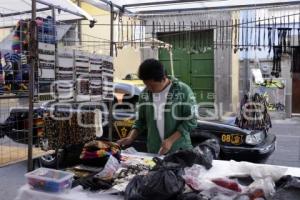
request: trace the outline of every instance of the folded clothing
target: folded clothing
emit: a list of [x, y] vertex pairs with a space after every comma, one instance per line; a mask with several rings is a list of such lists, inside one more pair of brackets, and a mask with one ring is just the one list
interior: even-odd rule
[[80, 156], [80, 158], [83, 164], [93, 166], [104, 166], [110, 156], [111, 155], [120, 160], [120, 156], [121, 150], [120, 146], [117, 143], [105, 141], [91, 141], [85, 145], [82, 152]]

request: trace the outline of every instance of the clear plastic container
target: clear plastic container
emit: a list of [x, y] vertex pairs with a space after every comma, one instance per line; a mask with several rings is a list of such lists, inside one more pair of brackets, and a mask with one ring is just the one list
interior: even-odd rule
[[27, 182], [32, 188], [48, 192], [63, 192], [67, 190], [71, 189], [74, 174], [73, 173], [57, 170], [45, 168], [40, 168], [26, 174], [25, 175], [26, 179], [27, 177]]

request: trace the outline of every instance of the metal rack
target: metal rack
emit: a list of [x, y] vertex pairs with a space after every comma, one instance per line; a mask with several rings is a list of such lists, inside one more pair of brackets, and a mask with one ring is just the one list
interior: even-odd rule
[[[12, 65], [19, 66], [18, 70], [14, 69], [12, 70], [12, 77], [9, 82], [13, 85], [19, 81], [18, 87], [23, 84], [22, 88], [13, 88], [8, 91], [3, 91], [10, 94], [0, 95], [1, 107], [1, 122], [5, 122], [1, 126], [0, 136], [1, 142], [0, 150], [1, 154], [1, 166], [23, 160], [28, 160], [28, 171], [33, 170], [33, 159], [46, 154], [38, 147], [40, 146], [38, 138], [43, 133], [43, 116], [38, 111], [36, 106], [40, 99], [38, 97], [40, 87], [37, 85], [44, 80], [39, 80], [40, 76], [38, 68], [38, 60], [38, 41], [45, 39], [46, 41], [45, 35], [39, 34], [39, 26], [35, 23], [37, 22], [32, 20], [25, 23], [28, 24], [28, 29], [24, 30], [19, 30], [19, 35], [25, 34], [28, 47], [26, 50], [21, 48], [18, 52], [25, 56], [27, 62], [21, 63], [22, 59], [12, 62], [11, 59], [6, 59], [6, 66], [9, 61]], [[59, 9], [77, 16], [84, 17], [80, 12], [74, 12], [56, 5], [50, 4], [37, 0], [33, 0], [31, 5], [32, 7], [31, 11], [18, 12], [14, 12], [7, 14], [1, 14], [1, 17], [12, 17], [16, 15], [27, 14], [31, 13], [31, 19], [36, 19], [36, 13], [49, 10], [52, 11], [52, 23], [55, 22], [55, 10]], [[17, 76], [25, 72], [20, 66], [24, 64], [28, 64], [26, 71], [27, 76], [25, 80], [21, 79], [21, 83]], [[24, 107], [24, 112], [20, 111], [20, 107], [15, 112], [13, 107], [21, 105]], [[41, 9], [36, 8], [37, 3], [45, 5], [45, 8]], [[47, 55], [45, 54], [43, 58], [47, 60]], [[23, 41], [24, 38], [20, 38], [21, 42]], [[8, 26], [4, 28], [12, 28]], [[39, 38], [40, 35], [43, 38]], [[49, 30], [52, 29], [48, 27]]]

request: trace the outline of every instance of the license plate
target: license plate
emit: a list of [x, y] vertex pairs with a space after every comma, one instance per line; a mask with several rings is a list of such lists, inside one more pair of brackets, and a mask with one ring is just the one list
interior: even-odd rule
[[228, 143], [236, 145], [238, 145], [242, 144], [243, 140], [242, 142], [242, 137], [241, 135], [233, 134], [222, 134], [221, 139], [222, 142], [224, 143]]

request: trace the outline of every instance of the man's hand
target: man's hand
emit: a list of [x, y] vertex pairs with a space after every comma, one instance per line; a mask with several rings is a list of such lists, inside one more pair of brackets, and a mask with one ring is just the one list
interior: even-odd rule
[[117, 141], [117, 143], [121, 146], [127, 146], [132, 144], [133, 143], [133, 139], [129, 136], [125, 138], [123, 138]]
[[163, 155], [167, 153], [171, 148], [173, 144], [173, 143], [170, 139], [166, 139], [162, 142], [161, 147], [158, 153], [159, 155]]
[[169, 152], [172, 147], [173, 143], [177, 141], [181, 136], [181, 133], [178, 131], [175, 132], [175, 133], [170, 136], [170, 137], [166, 139], [162, 142], [161, 147], [158, 153], [160, 154], [158, 155], [163, 155]]
[[116, 142], [121, 146], [126, 146], [131, 145], [136, 138], [137, 138], [138, 134], [138, 130], [136, 129], [132, 129], [127, 137], [121, 139]]

